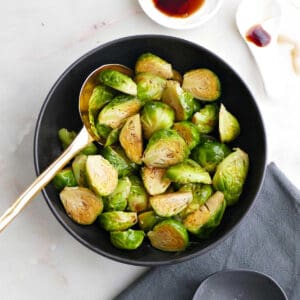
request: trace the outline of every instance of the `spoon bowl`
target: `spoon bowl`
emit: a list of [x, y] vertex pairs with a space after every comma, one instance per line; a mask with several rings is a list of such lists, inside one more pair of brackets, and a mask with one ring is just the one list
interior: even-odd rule
[[106, 64], [99, 67], [89, 74], [82, 86], [79, 95], [79, 112], [84, 126], [69, 147], [45, 170], [35, 180], [6, 211], [0, 218], [0, 232], [6, 228], [13, 220], [48, 183], [53, 179], [57, 172], [63, 168], [72, 158], [91, 142], [96, 141], [100, 144], [103, 145], [103, 140], [95, 135], [91, 128], [88, 111], [89, 111], [89, 100], [95, 86], [99, 84], [98, 77], [100, 72], [107, 69], [116, 70], [130, 76], [134, 73], [132, 70], [125, 66], [120, 64]]
[[108, 69], [118, 71], [128, 76], [132, 77], [134, 71], [124, 65], [118, 64], [105, 64], [94, 70], [86, 79], [82, 85], [79, 96], [79, 110], [81, 119], [85, 127], [89, 134], [93, 139], [93, 140], [97, 142], [101, 145], [103, 145], [105, 141], [100, 137], [96, 136], [94, 132], [91, 127], [91, 124], [89, 118], [89, 101], [93, 91], [94, 87], [99, 84], [99, 79], [98, 79], [100, 72]]

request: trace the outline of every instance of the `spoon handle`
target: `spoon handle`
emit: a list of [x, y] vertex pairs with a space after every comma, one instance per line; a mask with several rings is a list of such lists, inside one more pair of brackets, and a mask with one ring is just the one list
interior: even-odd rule
[[85, 128], [84, 126], [82, 129], [69, 147], [38, 177], [35, 180], [19, 197], [12, 205], [0, 218], [0, 232], [8, 225], [43, 188], [54, 178], [55, 174], [67, 164], [75, 155], [92, 141], [92, 139]]

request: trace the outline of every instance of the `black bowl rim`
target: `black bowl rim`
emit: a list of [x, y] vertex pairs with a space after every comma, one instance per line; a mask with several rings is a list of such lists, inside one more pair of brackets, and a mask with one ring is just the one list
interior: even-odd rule
[[124, 37], [107, 42], [89, 51], [80, 57], [69, 66], [58, 78], [48, 93], [40, 110], [37, 121], [34, 136], [34, 165], [37, 176], [41, 174], [41, 172], [38, 161], [38, 139], [42, 118], [46, 108], [56, 88], [64, 78], [67, 73], [76, 65], [83, 61], [84, 59], [103, 48], [107, 47], [115, 43], [132, 39], [159, 38], [183, 42], [194, 47], [197, 47], [207, 52], [221, 61], [225, 65], [232, 70], [237, 77], [244, 83], [253, 100], [253, 104], [257, 111], [262, 124], [263, 136], [264, 137], [263, 142], [265, 150], [264, 157], [263, 171], [260, 183], [257, 188], [256, 193], [252, 202], [246, 211], [241, 216], [235, 225], [225, 234], [222, 237], [205, 248], [193, 253], [180, 258], [168, 259], [164, 261], [138, 261], [131, 259], [120, 257], [104, 251], [98, 248], [93, 246], [83, 239], [74, 231], [66, 225], [63, 219], [59, 216], [47, 195], [45, 189], [41, 190], [47, 204], [54, 215], [61, 225], [78, 241], [93, 251], [105, 257], [122, 263], [139, 266], [155, 266], [175, 264], [185, 261], [204, 254], [214, 248], [233, 234], [245, 217], [253, 207], [262, 186], [266, 170], [267, 152], [266, 131], [261, 113], [255, 99], [248, 86], [236, 71], [220, 57], [204, 47], [193, 42], [181, 38], [165, 35], [147, 34], [145, 35], [133, 35]]

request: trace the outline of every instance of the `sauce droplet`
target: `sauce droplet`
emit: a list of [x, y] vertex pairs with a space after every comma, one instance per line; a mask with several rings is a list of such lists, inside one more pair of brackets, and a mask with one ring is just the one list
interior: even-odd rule
[[263, 47], [267, 46], [270, 42], [271, 41], [271, 37], [269, 33], [263, 29], [264, 28], [260, 25], [255, 25], [248, 30], [246, 34], [246, 39], [254, 44], [259, 47]]
[[173, 17], [185, 18], [188, 17], [195, 12], [203, 5], [204, 1], [205, 0], [153, 0], [153, 2], [155, 6], [158, 10], [166, 15]]

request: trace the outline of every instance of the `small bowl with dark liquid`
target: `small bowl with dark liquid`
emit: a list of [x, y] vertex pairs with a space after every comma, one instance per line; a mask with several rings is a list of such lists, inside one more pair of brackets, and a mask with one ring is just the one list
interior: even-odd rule
[[187, 29], [194, 28], [199, 26], [210, 19], [219, 9], [222, 3], [222, 0], [139, 0], [140, 5], [146, 14], [154, 21], [163, 26], [174, 29]]

